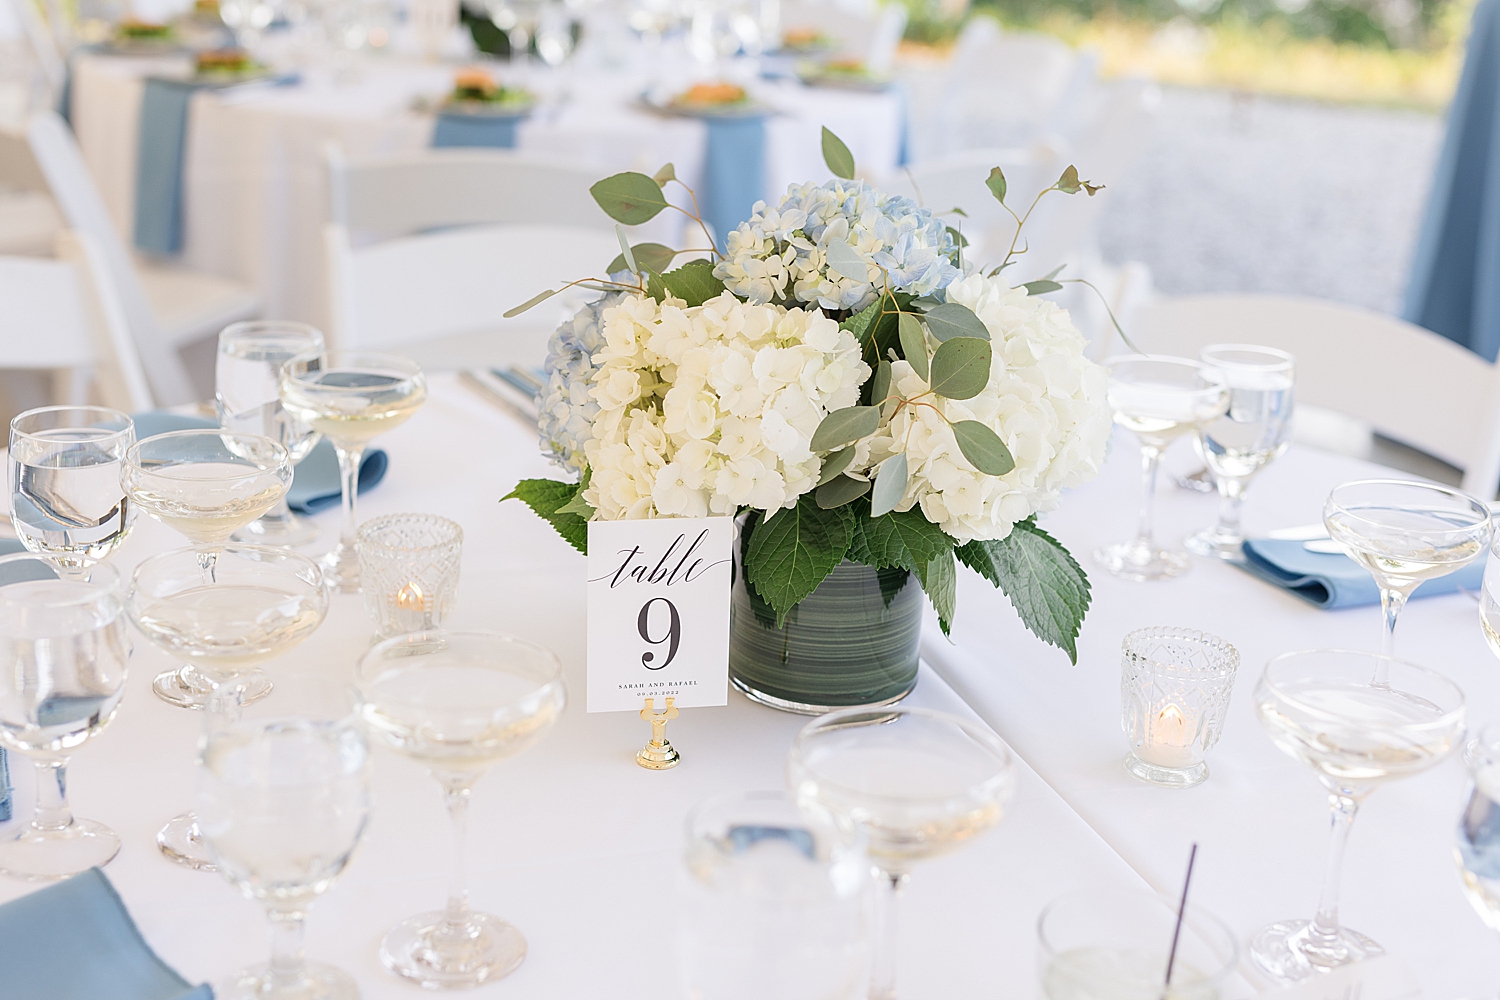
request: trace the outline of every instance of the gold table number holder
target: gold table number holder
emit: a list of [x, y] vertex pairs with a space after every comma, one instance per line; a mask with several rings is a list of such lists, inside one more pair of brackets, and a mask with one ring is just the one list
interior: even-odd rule
[[675, 697], [669, 695], [665, 700], [665, 709], [661, 712], [655, 711], [653, 698], [646, 698], [644, 707], [640, 713], [641, 718], [652, 725], [651, 741], [636, 754], [636, 762], [640, 767], [656, 770], [665, 770], [676, 766], [680, 760], [680, 754], [665, 737], [666, 724], [680, 715], [679, 710], [675, 706]]

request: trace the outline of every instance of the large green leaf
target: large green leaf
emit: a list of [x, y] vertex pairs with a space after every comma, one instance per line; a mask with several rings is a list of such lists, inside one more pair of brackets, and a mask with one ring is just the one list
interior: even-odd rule
[[975, 468], [986, 475], [1003, 476], [1015, 468], [1014, 459], [1007, 446], [991, 428], [977, 420], [965, 420], [952, 424], [952, 430], [963, 455]]
[[522, 500], [537, 514], [550, 522], [562, 537], [582, 553], [587, 554], [587, 520], [578, 514], [562, 510], [582, 491], [582, 484], [570, 484], [544, 479], [521, 480], [511, 493], [501, 498], [501, 502], [513, 498]]
[[850, 560], [877, 568], [903, 568], [915, 572], [952, 547], [955, 540], [926, 518], [918, 506], [904, 512], [890, 512], [879, 517], [867, 516], [868, 511], [858, 512], [855, 521], [855, 533], [847, 556]]
[[1027, 628], [1044, 641], [1063, 649], [1073, 663], [1077, 662], [1076, 639], [1091, 601], [1090, 584], [1084, 571], [1062, 545], [1030, 519], [1017, 523], [1008, 537], [998, 541], [972, 541], [954, 550], [958, 559], [978, 572], [1007, 595]]
[[639, 225], [653, 218], [669, 206], [661, 187], [652, 177], [636, 172], [622, 172], [596, 182], [590, 189], [590, 193], [603, 210], [614, 220], [625, 225]]
[[816, 502], [821, 509], [831, 509], [845, 505], [862, 496], [872, 488], [869, 480], [858, 480], [842, 474], [817, 487], [815, 498]]
[[846, 446], [874, 433], [878, 429], [880, 411], [876, 405], [846, 407], [829, 413], [821, 422], [813, 434], [809, 446], [814, 451], [826, 451]]
[[906, 490], [909, 478], [907, 457], [904, 453], [897, 453], [882, 461], [871, 495], [872, 516], [877, 517], [893, 510], [901, 501]]
[[822, 151], [825, 162], [831, 172], [839, 178], [852, 180], [855, 176], [855, 163], [852, 154], [844, 143], [826, 126], [822, 128], [821, 139]]
[[927, 325], [936, 340], [943, 342], [959, 337], [970, 337], [987, 341], [990, 336], [988, 330], [974, 312], [964, 305], [953, 302], [945, 302], [930, 309], [926, 315]]
[[989, 379], [993, 349], [988, 341], [969, 337], [957, 337], [941, 344], [932, 358], [929, 386], [936, 394], [955, 400], [969, 399], [983, 391]]
[[915, 373], [925, 381], [929, 378], [929, 358], [922, 323], [914, 314], [902, 312], [898, 318], [898, 333], [904, 358], [909, 362]]
[[[661, 274], [669, 268], [678, 252], [670, 247], [657, 243], [648, 242], [634, 245], [631, 249], [638, 265], [647, 271]], [[611, 274], [628, 268], [623, 252], [611, 262], [606, 273]]]
[[653, 274], [648, 275], [648, 294], [662, 302], [668, 295], [683, 300], [688, 307], [699, 306], [706, 301], [723, 293], [724, 286], [721, 280], [713, 276], [713, 264], [709, 261], [695, 259], [674, 270], [659, 275]]
[[863, 348], [867, 345], [875, 325], [880, 317], [882, 309], [882, 301], [878, 299], [868, 306], [843, 320], [840, 324], [840, 328], [851, 332]]
[[826, 510], [819, 508], [812, 496], [804, 495], [793, 509], [777, 511], [771, 519], [757, 522], [745, 558], [747, 579], [757, 593], [777, 612], [778, 626], [783, 623], [788, 612], [812, 592], [843, 559], [851, 541], [853, 515], [847, 506]]
[[923, 588], [939, 617], [940, 626], [945, 635], [949, 635], [956, 608], [956, 568], [952, 551], [945, 551], [936, 556], [920, 569], [916, 571]]

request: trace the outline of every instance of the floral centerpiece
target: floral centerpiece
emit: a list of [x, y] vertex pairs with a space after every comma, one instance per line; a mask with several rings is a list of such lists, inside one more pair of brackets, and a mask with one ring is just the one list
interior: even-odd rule
[[[963, 258], [963, 236], [928, 210], [856, 179], [852, 156], [826, 128], [822, 144], [834, 180], [792, 187], [778, 205], [756, 204], [752, 218], [726, 237], [724, 253], [625, 242], [605, 277], [576, 283], [603, 293], [555, 332], [546, 362], [547, 384], [539, 397], [541, 446], [575, 481], [523, 480], [513, 492], [583, 551], [588, 519], [731, 515], [742, 517], [738, 586], [763, 628], [785, 629], [842, 567], [863, 575], [855, 590], [877, 584], [886, 608], [914, 575], [947, 632], [955, 614], [956, 572], [960, 562], [1006, 592], [1028, 629], [1076, 659], [1075, 639], [1090, 600], [1088, 579], [1067, 551], [1036, 524], [1036, 516], [1057, 506], [1062, 491], [1092, 478], [1102, 463], [1110, 426], [1104, 371], [1085, 357], [1085, 341], [1062, 308], [1040, 296], [1062, 287], [1056, 276], [1012, 288], [1002, 277], [1017, 248], [988, 273]], [[697, 215], [669, 201], [665, 189], [677, 182], [670, 165], [656, 175], [617, 173], [591, 188], [597, 203], [621, 225], [638, 225], [668, 208]], [[1049, 191], [1095, 193], [1071, 166]], [[996, 167], [988, 188], [1005, 205], [1005, 179]], [[903, 637], [914, 681], [916, 627]], [[556, 293], [548, 290], [510, 312], [514, 315]], [[672, 265], [684, 253], [711, 257]]]

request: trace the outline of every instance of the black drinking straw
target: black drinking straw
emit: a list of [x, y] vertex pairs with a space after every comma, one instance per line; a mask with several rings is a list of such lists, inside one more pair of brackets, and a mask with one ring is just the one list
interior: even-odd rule
[[1195, 841], [1191, 848], [1187, 871], [1181, 896], [1167, 965], [1165, 981], [1166, 985], [1170, 986], [1181, 929], [1185, 913], [1186, 901], [1191, 880], [1195, 858], [1198, 846]]

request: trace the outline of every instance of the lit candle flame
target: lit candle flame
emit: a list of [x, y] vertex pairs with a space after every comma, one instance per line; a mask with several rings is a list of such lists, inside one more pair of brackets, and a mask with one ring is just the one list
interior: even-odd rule
[[1171, 746], [1187, 746], [1187, 720], [1181, 709], [1174, 703], [1169, 703], [1159, 712], [1153, 734], [1157, 742]]
[[395, 604], [398, 609], [402, 610], [425, 611], [427, 599], [422, 587], [415, 581], [411, 581], [397, 591], [395, 598]]

